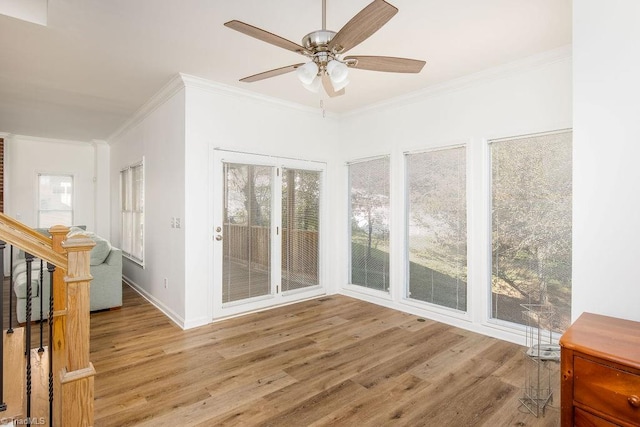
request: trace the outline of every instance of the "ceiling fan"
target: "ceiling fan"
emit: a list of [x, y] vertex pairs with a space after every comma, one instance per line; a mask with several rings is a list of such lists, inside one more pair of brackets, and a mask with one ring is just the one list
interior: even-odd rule
[[225, 26], [260, 40], [302, 55], [308, 58], [309, 62], [295, 64], [263, 72], [240, 79], [243, 82], [254, 82], [295, 71], [304, 87], [318, 93], [321, 83], [328, 96], [333, 97], [345, 94], [345, 86], [350, 82], [347, 78], [349, 68], [377, 71], [403, 73], [419, 73], [425, 65], [425, 61], [412, 59], [380, 56], [363, 56], [359, 55], [343, 56], [346, 52], [359, 44], [376, 32], [398, 12], [397, 8], [383, 0], [375, 0], [358, 13], [337, 32], [326, 30], [326, 0], [322, 0], [322, 29], [314, 31], [304, 36], [300, 45], [272, 33], [237, 20], [226, 22]]

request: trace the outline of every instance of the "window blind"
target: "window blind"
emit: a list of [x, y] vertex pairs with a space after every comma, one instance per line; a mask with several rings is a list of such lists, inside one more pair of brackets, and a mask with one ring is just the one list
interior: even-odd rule
[[282, 176], [282, 290], [285, 291], [319, 285], [319, 235], [320, 191], [321, 173], [317, 171], [300, 170], [284, 168]]
[[551, 304], [556, 312], [556, 332], [562, 332], [571, 322], [571, 299], [572, 167], [572, 133], [568, 131], [492, 141], [491, 146], [492, 267], [492, 318], [516, 323], [523, 324], [521, 304]]
[[122, 253], [138, 263], [144, 263], [144, 164], [141, 162], [121, 170], [120, 175], [121, 195], [121, 215], [122, 219], [121, 238]]
[[413, 154], [407, 154], [405, 159], [407, 171], [407, 254], [408, 296], [409, 298], [463, 311], [467, 310], [467, 270], [466, 147], [456, 147]]
[[390, 188], [389, 179], [390, 167], [389, 156], [349, 164], [350, 200], [351, 243], [350, 252], [350, 278], [352, 284], [384, 291], [389, 291], [389, 220], [390, 208], [389, 194]]
[[273, 167], [243, 164], [224, 163], [224, 226], [223, 289], [222, 302], [226, 303], [271, 294], [271, 204]]

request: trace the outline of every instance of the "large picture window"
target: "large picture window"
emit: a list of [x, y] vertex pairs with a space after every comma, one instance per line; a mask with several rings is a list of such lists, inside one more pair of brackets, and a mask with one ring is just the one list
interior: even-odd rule
[[144, 264], [144, 166], [142, 161], [120, 171], [121, 197], [121, 214], [122, 218], [121, 233], [121, 241], [122, 251], [124, 255], [140, 264]]
[[408, 294], [409, 298], [463, 311], [467, 311], [467, 275], [466, 178], [466, 147], [456, 147], [406, 155], [407, 185], [407, 258]]
[[521, 304], [550, 304], [556, 314], [555, 332], [563, 332], [570, 323], [571, 299], [571, 267], [572, 249], [571, 244], [572, 222], [572, 133], [569, 131], [490, 141], [491, 160], [492, 254], [492, 278], [491, 300], [492, 318], [522, 324], [523, 320]]
[[389, 291], [389, 214], [390, 210], [389, 191], [389, 176], [390, 168], [389, 157], [378, 158], [349, 164], [350, 194], [351, 248], [350, 280], [352, 284], [384, 291]]
[[72, 175], [38, 174], [38, 227], [45, 228], [49, 228], [55, 225], [60, 225], [71, 226], [73, 222], [73, 194], [74, 188]]

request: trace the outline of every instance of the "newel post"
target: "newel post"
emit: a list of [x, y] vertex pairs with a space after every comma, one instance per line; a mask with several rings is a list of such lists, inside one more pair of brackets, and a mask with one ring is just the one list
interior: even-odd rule
[[61, 245], [67, 251], [68, 263], [67, 274], [64, 280], [66, 287], [66, 322], [64, 334], [65, 344], [65, 362], [60, 371], [62, 419], [63, 425], [76, 426], [92, 426], [94, 411], [94, 380], [95, 370], [89, 359], [90, 325], [90, 282], [92, 278], [90, 271], [90, 251], [96, 245], [93, 240], [84, 235], [80, 234], [66, 239]]
[[[52, 330], [53, 342], [49, 344], [53, 360], [53, 379], [54, 383], [53, 398], [54, 404], [53, 425], [58, 426], [63, 425], [62, 420], [61, 392], [60, 376], [57, 375], [66, 364], [65, 359], [65, 339], [67, 304], [66, 298], [67, 292], [66, 284], [64, 280], [66, 273], [66, 269], [56, 268], [53, 275], [53, 305], [54, 309]], [[52, 237], [52, 248], [56, 253], [66, 254], [66, 250], [62, 247], [62, 243], [69, 232], [69, 228], [64, 226], [54, 226], [48, 230]]]

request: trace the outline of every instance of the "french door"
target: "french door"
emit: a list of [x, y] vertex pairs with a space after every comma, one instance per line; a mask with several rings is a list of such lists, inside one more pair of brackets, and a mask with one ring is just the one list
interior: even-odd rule
[[213, 214], [214, 318], [241, 313], [323, 294], [321, 252], [322, 208], [322, 184], [324, 177], [324, 164], [320, 163], [214, 150]]

